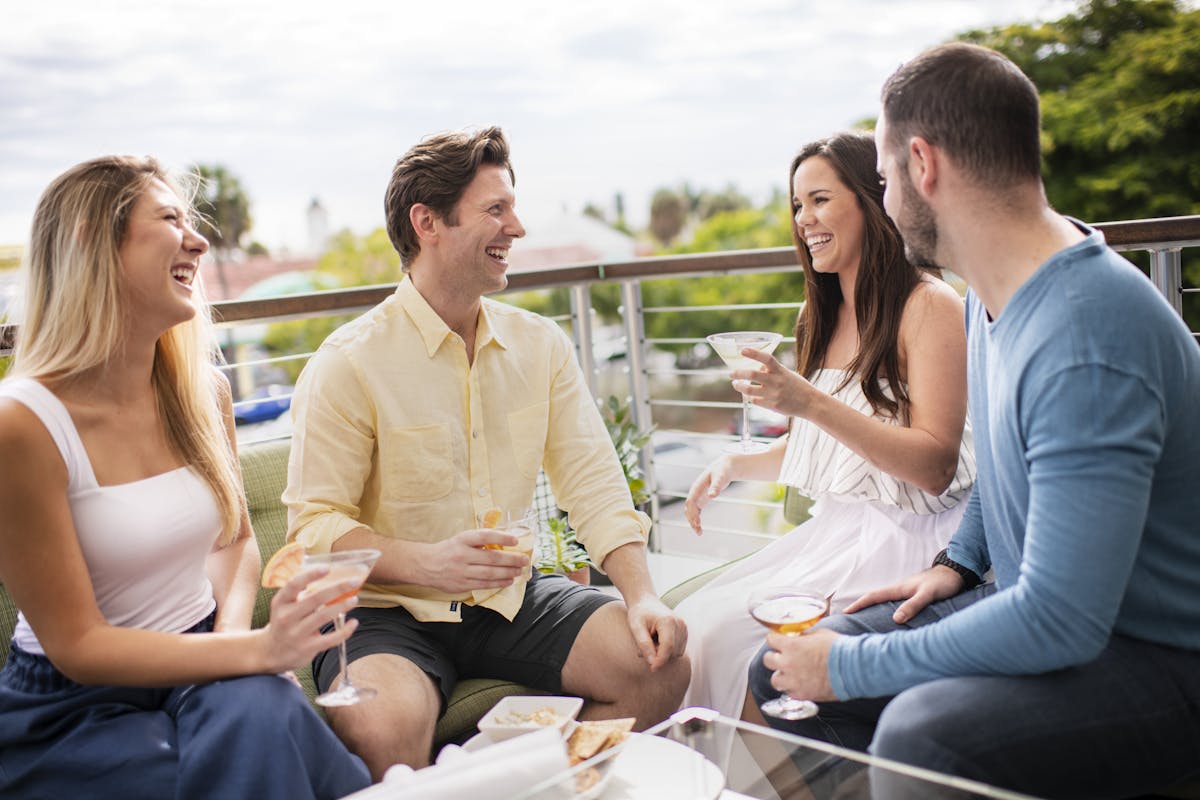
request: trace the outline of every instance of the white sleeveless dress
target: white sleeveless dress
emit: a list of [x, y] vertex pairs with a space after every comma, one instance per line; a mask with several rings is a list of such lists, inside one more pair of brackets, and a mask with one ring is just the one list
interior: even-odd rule
[[[796, 583], [834, 593], [830, 610], [836, 614], [865, 592], [891, 583], [929, 566], [937, 552], [945, 547], [963, 515], [976, 472], [969, 421], [965, 427], [956, 474], [946, 492], [936, 497], [879, 470], [814, 424], [793, 417], [779, 480], [814, 500], [811, 519], [746, 558], [683, 601], [676, 610], [688, 625], [692, 679], [682, 707], [703, 706], [738, 719], [745, 699], [750, 661], [765, 642], [765, 629], [749, 616], [745, 602], [752, 588], [776, 582]], [[857, 379], [835, 392], [846, 372], [827, 369], [816, 372], [812, 384], [867, 416], [873, 413]]]

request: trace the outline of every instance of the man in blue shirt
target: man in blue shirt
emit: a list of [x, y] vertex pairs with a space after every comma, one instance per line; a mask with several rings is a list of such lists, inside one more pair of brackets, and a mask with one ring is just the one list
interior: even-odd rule
[[1107, 247], [1101, 234], [1049, 208], [1040, 175], [1038, 94], [1032, 83], [1004, 55], [957, 42], [934, 48], [901, 67], [886, 83], [876, 137], [887, 212], [896, 221], [914, 261], [949, 267], [968, 283], [969, 401], [980, 474], [965, 517], [946, 551], [926, 571], [867, 595], [805, 637], [772, 636], [751, 671], [751, 688], [759, 704], [780, 692], [822, 701], [820, 717], [794, 724], [770, 719], [772, 725], [936, 770], [1045, 796], [1124, 797], [1200, 776], [1200, 351], [1183, 322], [1142, 274]]

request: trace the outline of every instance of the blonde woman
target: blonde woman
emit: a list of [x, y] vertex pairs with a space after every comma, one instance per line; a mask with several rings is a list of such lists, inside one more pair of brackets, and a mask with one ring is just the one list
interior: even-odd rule
[[0, 795], [30, 797], [339, 797], [370, 783], [363, 763], [346, 751], [292, 683], [279, 675], [346, 637], [353, 630], [322, 635], [319, 628], [353, 605], [353, 599], [327, 608], [324, 603], [351, 587], [340, 584], [301, 598], [300, 592], [320, 571], [302, 573], [276, 594], [268, 627], [249, 630], [260, 560], [239, 486], [229, 386], [213, 367], [213, 340], [197, 273], [208, 244], [192, 227], [192, 211], [180, 188], [153, 159], [106, 156], [75, 166], [53, 181], [39, 202], [32, 229], [24, 315], [11, 376], [0, 387], [0, 578], [21, 610], [9, 659], [0, 675]]

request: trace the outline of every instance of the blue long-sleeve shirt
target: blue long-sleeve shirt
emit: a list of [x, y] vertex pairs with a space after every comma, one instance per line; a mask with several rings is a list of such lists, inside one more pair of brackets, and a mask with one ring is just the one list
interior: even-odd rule
[[949, 557], [980, 574], [994, 568], [998, 592], [939, 622], [911, 630], [838, 639], [829, 655], [832, 688], [840, 699], [890, 695], [929, 680], [947, 676], [1041, 673], [1091, 661], [1114, 634], [1200, 651], [1200, 351], [1183, 322], [1139, 271], [1104, 245], [1102, 235], [1080, 224], [1089, 238], [1052, 256], [1014, 295], [995, 322], [973, 294], [967, 302], [969, 404], [980, 473], [964, 519], [949, 546]]

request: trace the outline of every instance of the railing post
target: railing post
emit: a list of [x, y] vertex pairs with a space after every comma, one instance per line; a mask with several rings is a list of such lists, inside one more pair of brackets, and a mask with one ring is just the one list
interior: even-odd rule
[[570, 305], [573, 336], [577, 357], [590, 392], [598, 403], [594, 344], [591, 321], [592, 317], [592, 308], [590, 300], [590, 290], [588, 284], [575, 284], [570, 289]]
[[1182, 291], [1181, 248], [1159, 248], [1151, 250], [1150, 278], [1155, 286], [1164, 296], [1178, 314], [1182, 315]]
[[[653, 424], [645, 346], [645, 334], [640, 283], [637, 279], [621, 281], [621, 302], [624, 323], [629, 373], [630, 413], [636, 430], [645, 430]], [[648, 548], [649, 552], [658, 552], [661, 548], [657, 531], [659, 510], [658, 485], [652, 456], [644, 449], [639, 456], [647, 490], [650, 496], [652, 526]]]

